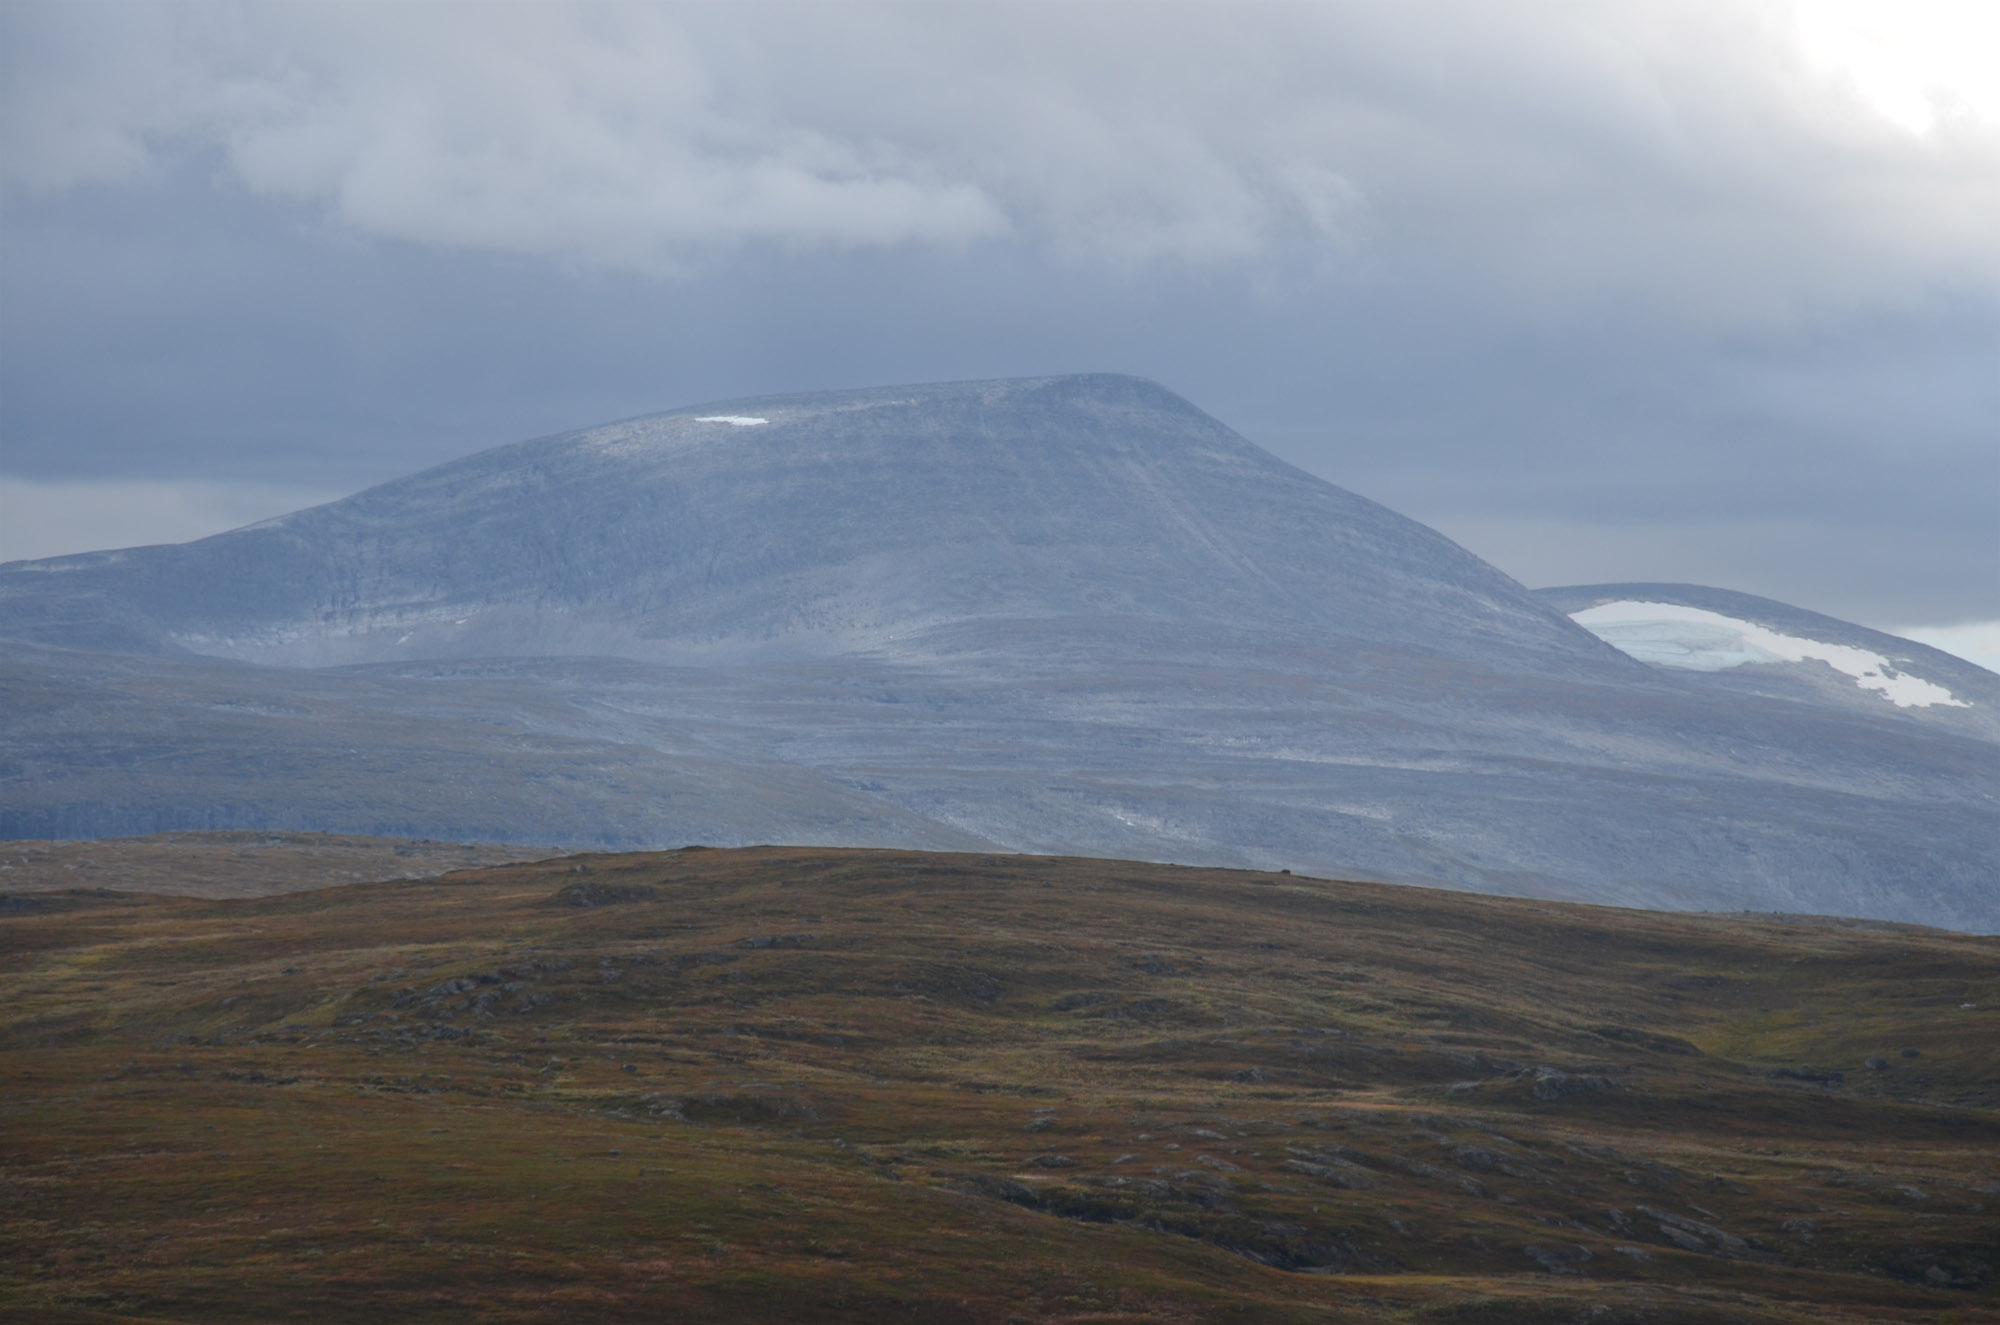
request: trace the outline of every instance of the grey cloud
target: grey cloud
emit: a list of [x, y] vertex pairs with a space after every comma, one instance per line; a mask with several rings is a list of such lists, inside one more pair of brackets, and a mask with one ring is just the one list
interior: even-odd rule
[[654, 270], [682, 270], [717, 248], [760, 241], [819, 248], [1024, 242], [1072, 262], [1270, 264], [1299, 273], [1482, 285], [1532, 318], [1566, 314], [1574, 305], [1640, 299], [1700, 320], [1779, 322], [1830, 304], [1896, 302], [1935, 286], [1993, 285], [1991, 235], [2000, 229], [2000, 128], [1954, 120], [1925, 142], [1866, 113], [1802, 62], [1784, 5], [1648, 0], [1584, 8], [1551, 1], [1420, 0], [1403, 5], [555, 5], [13, 6], [9, 162], [18, 186], [46, 189], [132, 175], [177, 152], [214, 151], [247, 189], [316, 205], [353, 228], [387, 237]]

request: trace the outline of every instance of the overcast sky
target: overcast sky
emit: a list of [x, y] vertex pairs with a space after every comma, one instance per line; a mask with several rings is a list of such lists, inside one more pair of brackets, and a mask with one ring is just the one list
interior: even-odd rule
[[188, 537], [349, 491], [487, 446], [658, 409], [746, 394], [1029, 373], [1118, 369], [1153, 377], [1292, 462], [1434, 525], [1530, 585], [1653, 578], [1720, 584], [1890, 629], [2000, 620], [2000, 7], [1980, 0], [1334, 0], [1312, 4], [204, 4], [0, 3], [0, 557]]

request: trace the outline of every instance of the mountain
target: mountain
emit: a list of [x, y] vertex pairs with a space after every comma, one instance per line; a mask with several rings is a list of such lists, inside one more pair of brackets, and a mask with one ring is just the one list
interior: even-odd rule
[[1570, 619], [1576, 601], [1535, 595], [1432, 530], [1276, 460], [1162, 387], [1104, 375], [918, 386], [722, 402], [494, 449], [327, 505], [193, 543], [0, 566], [5, 762], [0, 764], [0, 834], [28, 838], [253, 828], [618, 846], [767, 842], [1006, 849], [1270, 868], [1645, 906], [1816, 911], [2000, 929], [1999, 756], [1991, 691], [1950, 676], [1955, 704], [1819, 703], [1640, 661]]
[[49, 643], [177, 651], [291, 665], [506, 656], [596, 655], [664, 661], [924, 652], [934, 635], [1003, 646], [1018, 622], [1210, 628], [1320, 640], [1408, 642], [1411, 615], [1424, 618], [1427, 649], [1482, 660], [1497, 652], [1541, 671], [1610, 658], [1506, 577], [1426, 527], [1282, 463], [1158, 386], [1128, 377], [1092, 376], [862, 391], [727, 402], [499, 448], [320, 507], [189, 544], [18, 563], [0, 574], [0, 630]]
[[1793, 700], [1877, 716], [1891, 713], [1940, 723], [1952, 731], [1976, 730], [2000, 740], [2000, 675], [1933, 647], [1746, 593], [1686, 584], [1632, 583], [1542, 588], [1535, 595], [1639, 661], [1684, 674], [1710, 687]]

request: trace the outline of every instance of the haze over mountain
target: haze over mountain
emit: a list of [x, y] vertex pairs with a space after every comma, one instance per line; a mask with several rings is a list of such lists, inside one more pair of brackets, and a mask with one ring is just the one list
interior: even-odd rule
[[[1085, 375], [726, 401], [499, 448], [334, 503], [191, 544], [88, 554], [0, 567], [0, 634], [11, 639], [0, 831], [20, 838], [253, 826], [623, 846], [752, 841], [971, 846], [1256, 866], [1645, 905], [1821, 911], [1997, 929], [2000, 678], [1903, 641], [1831, 639], [1821, 617], [1790, 634], [1873, 649], [1946, 697], [1907, 705], [1812, 660], [1697, 673], [1648, 665], [1568, 618], [1614, 601], [1665, 601], [1652, 585], [1532, 593], [1430, 529], [1276, 460], [1163, 388], [1133, 378]], [[1794, 609], [1702, 599], [1783, 627]]]

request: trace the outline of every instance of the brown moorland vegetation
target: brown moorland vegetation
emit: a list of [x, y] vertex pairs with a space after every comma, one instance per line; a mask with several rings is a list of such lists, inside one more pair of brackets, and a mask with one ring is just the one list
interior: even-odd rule
[[1252, 873], [1079, 859], [757, 847], [584, 857], [229, 900], [83, 890], [12, 893], [0, 913], [0, 1314], [72, 1320], [729, 1320], [1673, 1322], [2000, 1320], [2000, 939], [1803, 919], [1659, 914]]
[[18, 840], [0, 843], [0, 894], [98, 888], [208, 898], [253, 897], [350, 883], [433, 876], [462, 868], [550, 858], [558, 854], [553, 848], [299, 832], [238, 830], [164, 833], [140, 837], [77, 841]]

